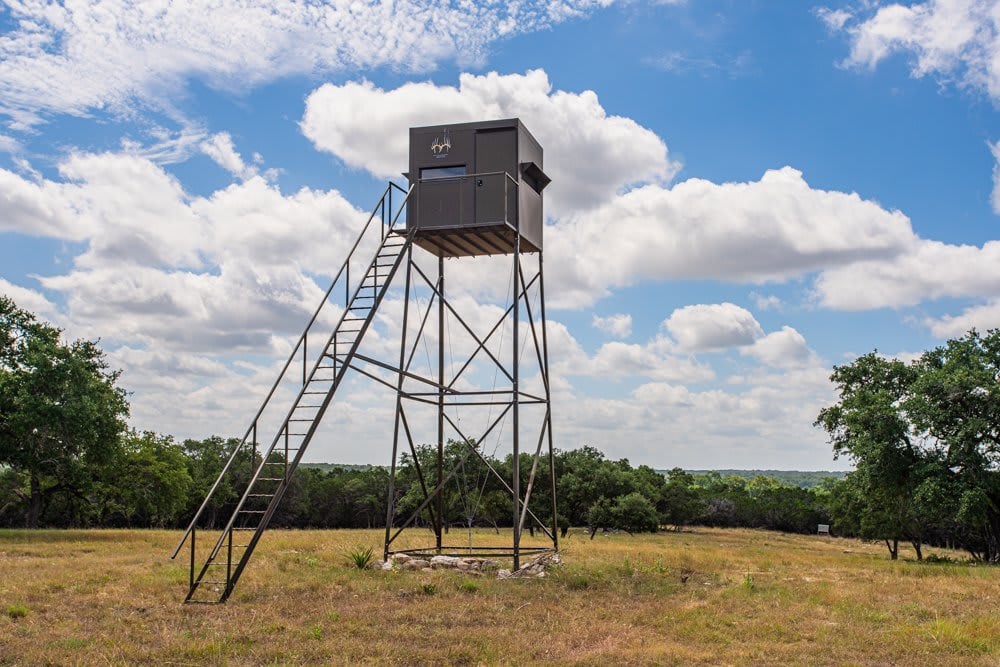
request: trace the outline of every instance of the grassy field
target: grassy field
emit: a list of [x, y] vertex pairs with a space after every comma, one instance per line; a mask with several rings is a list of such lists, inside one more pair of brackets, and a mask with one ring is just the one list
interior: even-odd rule
[[[186, 590], [187, 562], [167, 559], [178, 532], [152, 531], [0, 531], [0, 664], [229, 664], [454, 663], [711, 664], [1000, 665], [1000, 569], [966, 564], [888, 561], [884, 547], [852, 541], [741, 530], [701, 530], [634, 537], [572, 535], [562, 543], [565, 564], [546, 579], [501, 581], [449, 571], [417, 572], [359, 571], [348, 566], [345, 554], [354, 546], [380, 544], [378, 531], [277, 531], [267, 534], [228, 605], [181, 605]], [[929, 551], [952, 558], [963, 558], [958, 552]], [[494, 539], [483, 532], [478, 543]]]

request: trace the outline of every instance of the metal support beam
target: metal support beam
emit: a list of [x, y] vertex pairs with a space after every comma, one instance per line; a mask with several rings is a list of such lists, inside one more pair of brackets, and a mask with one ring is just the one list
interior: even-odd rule
[[[383, 560], [388, 560], [388, 542], [395, 512], [395, 483], [402, 405], [402, 388], [405, 377], [402, 370], [405, 359], [407, 332], [404, 326], [401, 333], [399, 360], [400, 371], [398, 375], [393, 438], [385, 527], [385, 543], [383, 555]], [[407, 250], [407, 268], [405, 278], [403, 313], [403, 322], [407, 320], [409, 301], [410, 284], [412, 273], [412, 245]]]
[[513, 293], [515, 297], [513, 314], [512, 353], [512, 367], [513, 371], [512, 386], [512, 483], [513, 509], [513, 569], [517, 570], [520, 566], [520, 481], [519, 438], [519, 355], [520, 349], [519, 322], [521, 293], [520, 286], [520, 233], [515, 238], [513, 258], [514, 265], [513, 274]]
[[437, 477], [438, 483], [437, 496], [436, 549], [439, 554], [442, 546], [443, 490], [444, 414], [444, 341], [445, 329], [444, 318], [445, 314], [444, 281], [444, 257], [438, 257], [438, 281], [437, 285], [438, 301], [438, 429], [437, 456]]
[[[546, 426], [548, 442], [548, 451], [550, 474], [552, 535], [554, 548], [558, 553], [558, 538], [559, 534], [557, 500], [557, 483], [555, 467], [551, 414], [551, 404], [549, 403], [546, 416]], [[549, 359], [548, 355], [543, 266], [543, 254], [540, 250], [538, 254], [538, 270], [543, 357], [544, 365], [542, 372], [545, 382], [545, 398], [548, 403], [551, 399], [549, 376]]]

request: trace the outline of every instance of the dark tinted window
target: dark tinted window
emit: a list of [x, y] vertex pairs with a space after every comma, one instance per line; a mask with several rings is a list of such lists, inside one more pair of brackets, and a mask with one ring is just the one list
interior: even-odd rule
[[420, 171], [420, 180], [431, 180], [458, 177], [466, 175], [466, 168], [463, 164], [462, 166], [455, 166], [431, 168], [422, 168]]

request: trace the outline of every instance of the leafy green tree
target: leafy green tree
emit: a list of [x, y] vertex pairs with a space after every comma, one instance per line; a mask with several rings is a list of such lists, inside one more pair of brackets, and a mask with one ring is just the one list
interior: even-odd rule
[[588, 509], [586, 515], [586, 524], [588, 528], [590, 539], [593, 539], [598, 530], [606, 530], [613, 527], [615, 524], [614, 506], [612, 501], [602, 496], [597, 499]]
[[852, 364], [835, 367], [831, 379], [838, 387], [840, 400], [837, 404], [823, 409], [816, 420], [830, 435], [835, 457], [848, 456], [856, 466], [852, 481], [868, 506], [861, 517], [862, 536], [885, 540], [892, 559], [897, 559], [899, 541], [913, 535], [920, 522], [914, 511], [914, 493], [920, 481], [917, 472], [923, 457], [903, 405], [909, 396], [916, 375], [913, 369], [899, 360], [886, 360], [874, 352], [858, 358]]
[[853, 523], [861, 536], [884, 539], [893, 558], [897, 557], [899, 540], [909, 540], [921, 559], [921, 543], [960, 544], [977, 559], [1000, 562], [1000, 341], [1000, 330], [981, 336], [975, 331], [929, 351], [908, 365], [896, 360], [886, 360], [871, 352], [848, 366], [836, 367], [832, 378], [840, 388], [840, 402], [821, 411], [816, 423], [828, 430], [836, 455], [848, 455], [858, 468], [847, 476], [848, 488], [832, 497], [835, 511], [849, 514], [837, 523]]
[[[215, 483], [233, 451], [239, 444], [239, 439], [233, 438], [224, 439], [218, 436], [211, 436], [202, 440], [190, 439], [184, 440], [181, 446], [186, 459], [192, 484], [184, 517], [189, 520], [193, 517]], [[220, 527], [228, 518], [239, 498], [237, 488], [243, 489], [253, 473], [250, 453], [245, 448], [238, 453], [231, 469], [231, 473], [223, 477], [203, 513], [200, 525], [207, 527]]]
[[958, 522], [955, 528], [966, 548], [977, 558], [992, 562], [1000, 562], [1000, 330], [993, 330], [983, 336], [973, 330], [966, 335], [925, 353], [914, 365], [917, 376], [913, 386], [913, 394], [906, 406], [915, 428], [938, 446], [945, 464], [939, 468], [938, 495], [948, 489], [956, 501]]
[[[449, 440], [443, 450], [443, 476], [447, 477], [453, 469], [456, 473], [445, 483], [441, 496], [443, 529], [447, 533], [452, 526], [466, 528], [471, 521], [473, 525], [509, 526], [512, 522], [510, 497], [496, 477], [476, 454], [469, 452], [470, 446], [479, 449], [479, 444]], [[405, 521], [425, 501], [424, 488], [432, 495], [437, 483], [437, 446], [425, 444], [416, 446], [417, 458], [424, 482], [422, 487], [413, 456], [407, 452], [402, 455], [397, 478], [397, 501], [395, 505], [396, 521]], [[479, 450], [482, 456], [505, 479], [509, 479], [511, 472], [510, 461], [502, 462]], [[430, 526], [438, 505], [435, 499], [421, 513], [418, 522]], [[498, 494], [507, 498], [504, 502], [496, 502]]]
[[[632, 468], [627, 459], [616, 461], [607, 460], [602, 452], [590, 445], [579, 449], [559, 453], [555, 460], [558, 479], [558, 497], [559, 511], [574, 525], [593, 525], [588, 518], [590, 510], [601, 498], [612, 500], [637, 490], [646, 489], [651, 501], [655, 503], [663, 484], [663, 478], [649, 468], [638, 473]], [[653, 481], [650, 472], [657, 478]]]
[[568, 518], [571, 525], [592, 525], [588, 520], [588, 512], [603, 494], [598, 485], [598, 470], [606, 461], [603, 453], [590, 445], [579, 449], [559, 453], [556, 464], [558, 480], [558, 499], [560, 510]]
[[663, 524], [673, 525], [677, 530], [693, 521], [704, 509], [704, 501], [700, 498], [696, 488], [694, 476], [679, 468], [675, 467], [666, 474], [666, 482], [661, 493], [661, 501], [658, 506]]
[[0, 463], [26, 475], [28, 484], [26, 526], [37, 527], [48, 500], [58, 493], [81, 493], [81, 488], [90, 477], [87, 468], [105, 463], [114, 455], [129, 411], [125, 390], [116, 385], [120, 372], [109, 368], [103, 352], [94, 341], [78, 340], [68, 344], [61, 341], [61, 331], [20, 308], [8, 297], [0, 295]]
[[617, 498], [613, 509], [614, 527], [630, 533], [651, 532], [657, 532], [659, 525], [659, 515], [655, 507], [646, 496], [638, 492], [633, 492]]
[[175, 525], [182, 519], [193, 484], [183, 451], [170, 436], [161, 436], [151, 432], [131, 432], [124, 437], [121, 449], [98, 474], [100, 481], [98, 485], [102, 525], [122, 525], [130, 527], [163, 527]]

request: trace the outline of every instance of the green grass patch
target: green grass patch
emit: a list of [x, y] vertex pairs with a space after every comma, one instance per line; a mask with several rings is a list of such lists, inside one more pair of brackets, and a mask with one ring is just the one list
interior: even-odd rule
[[18, 603], [6, 605], [5, 614], [12, 619], [18, 619], [26, 617], [29, 611], [27, 606]]

